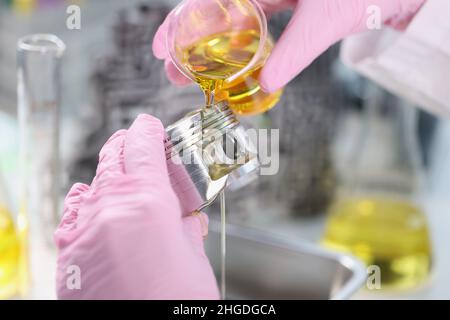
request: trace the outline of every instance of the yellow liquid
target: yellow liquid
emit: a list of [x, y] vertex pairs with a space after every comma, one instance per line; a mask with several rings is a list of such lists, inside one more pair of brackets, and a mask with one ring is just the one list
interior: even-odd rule
[[[217, 34], [202, 39], [198, 42], [184, 49], [182, 61], [195, 77], [205, 94], [207, 106], [211, 103], [211, 93], [214, 92], [214, 98], [215, 102], [226, 100], [233, 111], [238, 114], [245, 115], [252, 115], [264, 112], [272, 108], [279, 100], [282, 93], [281, 89], [274, 93], [266, 93], [261, 90], [258, 79], [263, 64], [260, 64], [242, 76], [231, 82], [223, 81], [247, 65], [257, 51], [259, 44], [259, 34], [253, 30], [244, 30]], [[272, 43], [268, 40], [264, 55], [267, 57], [272, 47]]]
[[423, 282], [428, 276], [431, 266], [431, 248], [426, 218], [421, 210], [409, 202], [375, 197], [366, 197], [342, 199], [332, 206], [323, 241], [326, 246], [355, 255], [361, 259], [368, 265], [376, 265], [380, 268], [382, 287], [407, 288], [415, 286]]
[[4, 208], [0, 206], [0, 299], [5, 299], [13, 297], [19, 293], [19, 272], [20, 250], [20, 242], [10, 213]]
[[212, 180], [217, 180], [223, 177], [238, 168], [242, 166], [244, 162], [246, 163], [251, 160], [250, 154], [246, 154], [245, 156], [245, 160], [241, 160], [241, 162], [233, 163], [234, 164], [219, 163], [215, 163], [209, 166], [208, 169], [209, 176], [210, 176]]
[[25, 297], [29, 294], [29, 290], [31, 285], [31, 280], [29, 256], [29, 251], [28, 247], [29, 243], [29, 225], [28, 218], [26, 212], [27, 209], [25, 205], [22, 204], [19, 211], [17, 221], [17, 230], [18, 238], [20, 249], [19, 264], [18, 281], [18, 293], [20, 297]]

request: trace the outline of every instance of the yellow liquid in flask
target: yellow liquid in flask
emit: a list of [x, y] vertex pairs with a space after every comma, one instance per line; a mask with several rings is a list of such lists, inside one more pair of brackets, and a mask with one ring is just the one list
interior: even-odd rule
[[358, 257], [368, 265], [375, 265], [379, 267], [382, 287], [399, 288], [409, 288], [420, 284], [428, 277], [431, 266], [431, 247], [426, 219], [422, 210], [407, 201], [378, 197], [356, 197], [339, 200], [331, 209], [323, 240], [323, 244], [331, 248], [350, 253]]
[[19, 270], [20, 244], [12, 218], [11, 213], [0, 205], [0, 299], [4, 299], [11, 298], [18, 294], [19, 274]]
[[[204, 38], [183, 50], [182, 64], [195, 76], [197, 82], [205, 93], [207, 104], [211, 104], [211, 92], [214, 92], [214, 98], [215, 102], [226, 100], [233, 111], [238, 114], [245, 115], [252, 115], [264, 112], [272, 108], [280, 100], [282, 89], [272, 93], [264, 93], [260, 87], [258, 79], [263, 63], [257, 65], [246, 73], [231, 82], [225, 80], [246, 66], [250, 61], [258, 49], [260, 38], [258, 33], [253, 30], [243, 30], [216, 34]], [[267, 57], [272, 47], [272, 43], [268, 40], [263, 56]]]

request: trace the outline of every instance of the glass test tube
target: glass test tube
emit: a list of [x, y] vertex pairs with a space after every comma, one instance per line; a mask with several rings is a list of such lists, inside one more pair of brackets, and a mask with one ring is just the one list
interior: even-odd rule
[[50, 34], [33, 34], [19, 39], [17, 43], [17, 68], [18, 83], [17, 87], [18, 99], [20, 176], [21, 184], [19, 207], [19, 229], [27, 230], [28, 216], [33, 225], [35, 223], [45, 240], [51, 241], [52, 235], [59, 220], [60, 163], [59, 152], [59, 126], [61, 87], [60, 75], [61, 71], [61, 60], [65, 50], [65, 45], [57, 36]]

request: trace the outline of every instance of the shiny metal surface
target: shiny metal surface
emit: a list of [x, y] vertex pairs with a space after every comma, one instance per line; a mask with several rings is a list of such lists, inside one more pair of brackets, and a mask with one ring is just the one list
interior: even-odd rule
[[203, 209], [214, 201], [217, 196], [228, 184], [235, 189], [241, 187], [256, 177], [259, 167], [256, 150], [252, 144], [251, 140], [247, 138], [246, 132], [233, 113], [223, 101], [206, 109], [201, 109], [191, 112], [175, 123], [166, 128], [167, 136], [165, 142], [166, 155], [169, 174], [173, 188], [182, 203], [184, 212], [190, 212]]
[[[363, 264], [351, 256], [335, 253], [309, 243], [295, 243], [263, 232], [248, 228], [229, 224], [227, 228], [227, 299], [348, 299], [363, 285], [366, 279], [366, 270]], [[210, 219], [210, 232], [205, 244], [206, 250], [217, 276], [220, 272], [220, 222]]]

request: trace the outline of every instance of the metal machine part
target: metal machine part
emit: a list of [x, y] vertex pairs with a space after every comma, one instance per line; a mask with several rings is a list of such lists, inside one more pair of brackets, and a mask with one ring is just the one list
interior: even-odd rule
[[[306, 242], [295, 243], [261, 231], [228, 223], [227, 228], [227, 285], [227, 299], [348, 299], [361, 288], [366, 280], [367, 273], [363, 264], [352, 256], [336, 253]], [[220, 272], [220, 222], [211, 218], [209, 225], [210, 232], [205, 243], [205, 248], [217, 277]]]
[[165, 143], [166, 155], [169, 174], [173, 188], [184, 206], [183, 211], [190, 212], [203, 209], [212, 203], [220, 192], [228, 185], [232, 188], [242, 187], [253, 179], [257, 174], [259, 167], [256, 150], [244, 129], [226, 103], [221, 102], [208, 108], [201, 109], [191, 112], [175, 123], [166, 128], [167, 136]]

